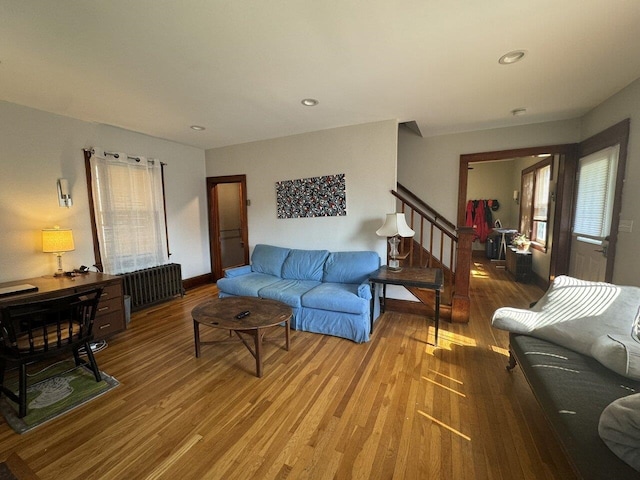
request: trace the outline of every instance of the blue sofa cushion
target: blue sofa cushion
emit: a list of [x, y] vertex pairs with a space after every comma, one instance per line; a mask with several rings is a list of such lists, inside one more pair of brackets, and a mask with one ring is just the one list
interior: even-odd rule
[[262, 273], [253, 272], [248, 274], [229, 278], [222, 278], [217, 281], [217, 285], [220, 291], [231, 295], [240, 296], [249, 296], [258, 297], [258, 294], [261, 289], [279, 281], [280, 281], [280, 278]]
[[369, 300], [359, 297], [358, 292], [359, 285], [355, 284], [329, 283], [322, 283], [306, 293], [302, 297], [301, 303], [302, 307], [357, 314], [369, 311]]
[[330, 252], [326, 250], [300, 250], [292, 249], [286, 258], [282, 267], [282, 278], [286, 279], [322, 281], [324, 264]]
[[286, 280], [281, 280], [261, 289], [258, 293], [260, 297], [279, 301], [284, 303], [291, 307], [301, 307], [301, 296], [321, 283], [319, 281], [305, 280], [298, 280], [288, 279]]
[[357, 343], [367, 342], [369, 340], [370, 322], [368, 313], [353, 314], [351, 313], [338, 312], [302, 307], [297, 315], [296, 329], [300, 330], [345, 338], [350, 339]]
[[325, 263], [323, 282], [355, 284], [360, 284], [366, 281], [371, 273], [377, 270], [380, 266], [380, 258], [376, 252], [370, 251], [356, 251], [352, 252], [337, 252], [331, 253]]
[[243, 265], [243, 266], [227, 268], [224, 271], [224, 276], [228, 278], [235, 277], [243, 275], [245, 275], [252, 272], [251, 266], [249, 265]]
[[252, 270], [255, 272], [267, 274], [281, 277], [282, 271], [282, 266], [291, 249], [274, 246], [259, 244], [256, 245], [252, 254], [251, 261]]

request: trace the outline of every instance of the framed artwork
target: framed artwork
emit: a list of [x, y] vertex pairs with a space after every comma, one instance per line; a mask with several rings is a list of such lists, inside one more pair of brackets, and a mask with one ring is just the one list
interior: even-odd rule
[[277, 218], [281, 219], [292, 218], [329, 216], [346, 216], [346, 185], [345, 174], [336, 174], [324, 176], [276, 182]]

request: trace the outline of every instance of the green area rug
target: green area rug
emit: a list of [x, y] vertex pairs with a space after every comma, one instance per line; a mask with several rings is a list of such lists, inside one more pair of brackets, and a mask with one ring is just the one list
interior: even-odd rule
[[[96, 382], [93, 374], [90, 369], [84, 366], [76, 367], [73, 361], [65, 361], [53, 365], [28, 378], [27, 399], [27, 416], [18, 419], [18, 405], [3, 395], [0, 399], [0, 411], [9, 425], [18, 433], [24, 433], [85, 403], [105, 393], [120, 384], [116, 379], [102, 372], [102, 382]], [[16, 393], [18, 391], [17, 378], [13, 383], [8, 381], [6, 386]]]

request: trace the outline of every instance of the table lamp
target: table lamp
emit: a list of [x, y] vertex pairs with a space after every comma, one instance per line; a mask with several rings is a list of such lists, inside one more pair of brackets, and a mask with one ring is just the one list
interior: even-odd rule
[[388, 267], [390, 270], [399, 271], [401, 270], [400, 263], [398, 259], [399, 254], [398, 247], [400, 241], [399, 237], [413, 237], [416, 233], [407, 225], [404, 213], [388, 213], [384, 223], [375, 233], [379, 236], [388, 237], [390, 248]]
[[56, 226], [52, 229], [43, 229], [42, 233], [43, 253], [53, 253], [57, 255], [58, 268], [54, 276], [60, 276], [64, 275], [61, 258], [64, 253], [75, 249], [73, 237], [71, 229], [62, 229], [58, 226]]

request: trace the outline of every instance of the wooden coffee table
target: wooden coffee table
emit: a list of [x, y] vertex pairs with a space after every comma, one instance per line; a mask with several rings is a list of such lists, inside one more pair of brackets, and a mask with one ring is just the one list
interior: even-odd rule
[[[195, 307], [192, 311], [192, 315], [194, 326], [195, 352], [196, 357], [200, 357], [200, 346], [214, 344], [220, 342], [201, 342], [199, 329], [200, 325], [232, 331], [237, 335], [254, 357], [256, 361], [257, 376], [262, 377], [263, 370], [262, 363], [262, 341], [267, 329], [285, 323], [286, 350], [288, 351], [290, 346], [290, 319], [292, 315], [292, 311], [290, 307], [281, 302], [253, 297], [226, 297], [211, 299]], [[246, 317], [236, 318], [239, 313], [247, 311], [251, 312]], [[245, 336], [251, 336], [254, 340], [253, 348], [247, 341]]]

